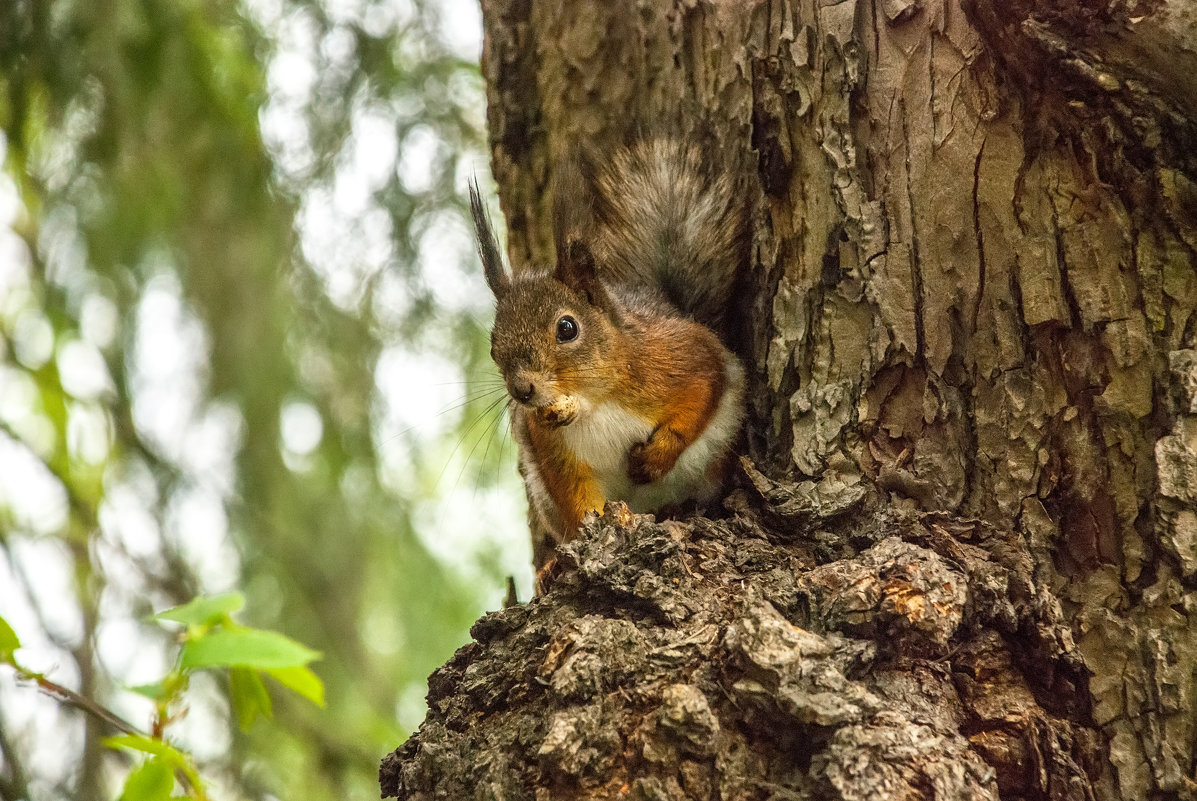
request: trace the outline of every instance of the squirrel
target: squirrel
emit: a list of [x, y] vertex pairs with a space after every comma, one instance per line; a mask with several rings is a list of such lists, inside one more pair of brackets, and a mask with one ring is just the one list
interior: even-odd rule
[[[556, 545], [573, 538], [587, 513], [601, 512], [607, 500], [622, 500], [635, 512], [655, 512], [690, 501], [712, 502], [725, 484], [744, 413], [745, 369], [715, 332], [729, 306], [735, 280], [746, 257], [743, 199], [729, 173], [712, 173], [699, 147], [673, 139], [654, 139], [621, 148], [609, 158], [586, 165], [579, 157], [559, 164], [554, 185], [554, 234], [557, 263], [550, 269], [533, 267], [508, 276], [476, 182], [470, 185], [471, 210], [486, 281], [497, 302], [490, 349], [510, 396], [511, 424], [532, 513], [536, 567], [543, 569]], [[537, 544], [537, 527], [552, 541]]]

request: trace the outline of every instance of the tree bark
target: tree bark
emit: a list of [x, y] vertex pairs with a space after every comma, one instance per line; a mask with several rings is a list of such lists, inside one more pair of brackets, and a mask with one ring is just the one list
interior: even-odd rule
[[406, 798], [1193, 798], [1197, 743], [1197, 316], [1197, 12], [1183, 0], [901, 0], [557, 3], [491, 0], [483, 3], [492, 155], [516, 266], [552, 259], [547, 190], [555, 162], [579, 140], [601, 144], [646, 131], [706, 132], [734, 164], [750, 148], [754, 243], [747, 320], [738, 346], [752, 377], [746, 466], [723, 519], [657, 523], [611, 510], [563, 553], [565, 574], [543, 598], [480, 620], [473, 642], [432, 678], [428, 721], [383, 767], [383, 791]]

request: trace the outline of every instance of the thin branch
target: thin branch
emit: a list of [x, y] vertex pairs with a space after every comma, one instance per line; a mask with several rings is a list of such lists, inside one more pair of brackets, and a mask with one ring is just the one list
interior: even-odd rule
[[33, 682], [42, 693], [66, 705], [80, 710], [103, 722], [108, 724], [124, 733], [146, 737], [150, 736], [135, 726], [93, 700], [51, 680], [46, 677], [18, 667], [18, 675], [23, 679]]
[[[41, 675], [18, 666], [14, 666], [20, 678], [34, 683], [41, 692], [63, 704], [77, 709], [126, 734], [162, 741], [162, 737], [154, 737], [141, 730], [115, 713], [91, 699], [53, 681]], [[176, 774], [185, 789], [195, 794], [196, 798], [201, 800], [207, 797], [202, 791], [200, 785], [189, 776], [185, 770], [179, 769]]]

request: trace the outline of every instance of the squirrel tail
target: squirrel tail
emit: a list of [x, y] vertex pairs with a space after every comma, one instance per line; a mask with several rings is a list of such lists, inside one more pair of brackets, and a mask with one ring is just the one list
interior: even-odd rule
[[592, 241], [599, 261], [616, 282], [647, 286], [663, 293], [677, 308], [716, 330], [720, 329], [748, 249], [744, 192], [737, 191], [737, 181], [732, 172], [712, 169], [713, 159], [705, 158], [701, 147], [674, 138], [647, 139], [617, 151], [611, 158], [596, 165], [593, 172], [594, 210], [599, 222]]

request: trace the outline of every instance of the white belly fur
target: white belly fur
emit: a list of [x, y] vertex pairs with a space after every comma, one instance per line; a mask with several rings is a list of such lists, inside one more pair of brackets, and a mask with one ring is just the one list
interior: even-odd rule
[[744, 384], [743, 369], [734, 356], [725, 352], [725, 390], [715, 414], [702, 434], [682, 453], [673, 469], [660, 480], [646, 485], [634, 485], [628, 476], [627, 454], [634, 444], [645, 441], [653, 430], [653, 422], [629, 413], [616, 403], [603, 403], [593, 406], [584, 405], [578, 418], [562, 430], [567, 445], [579, 460], [591, 467], [606, 499], [625, 501], [634, 512], [653, 512], [664, 506], [693, 499], [701, 501], [710, 500], [720, 487], [709, 479], [707, 468], [712, 460], [728, 450], [737, 434], [742, 419]]

